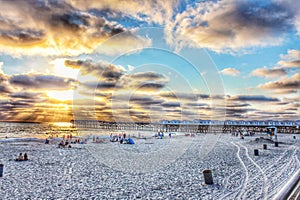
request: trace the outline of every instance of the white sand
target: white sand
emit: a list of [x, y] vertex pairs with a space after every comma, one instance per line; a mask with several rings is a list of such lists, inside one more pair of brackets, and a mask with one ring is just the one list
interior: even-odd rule
[[[147, 199], [259, 199], [272, 198], [300, 166], [299, 161], [300, 156], [299, 147], [300, 136], [295, 140], [289, 135], [279, 135], [279, 141], [286, 144], [279, 143], [279, 147], [274, 147], [274, 144], [263, 141], [253, 142], [260, 136], [247, 137], [243, 140], [229, 135], [212, 135], [208, 134], [194, 137], [177, 136], [170, 139], [135, 139], [136, 145], [131, 145], [108, 142], [104, 144], [89, 143], [84, 145], [76, 144], [73, 148], [59, 149], [56, 144], [46, 145], [38, 141], [20, 141], [0, 142], [0, 159], [4, 165], [4, 177], [0, 177], [0, 199], [88, 199], [134, 199], [138, 198]], [[201, 171], [208, 168], [213, 169], [214, 185], [205, 185]], [[28, 152], [30, 160], [25, 162], [16, 162], [10, 159], [15, 158], [21, 152]], [[254, 156], [253, 152], [255, 148], [259, 149], [259, 156]], [[267, 150], [262, 149], [263, 142], [269, 146]]]

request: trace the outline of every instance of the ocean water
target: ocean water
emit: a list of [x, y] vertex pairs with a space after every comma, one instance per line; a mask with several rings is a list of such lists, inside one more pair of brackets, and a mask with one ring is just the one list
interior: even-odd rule
[[72, 125], [68, 123], [20, 123], [4, 122], [0, 122], [0, 139], [6, 138], [30, 138], [30, 137], [34, 138], [59, 137], [66, 135], [72, 134], [73, 136], [78, 135], [78, 132], [76, 128], [72, 127]]

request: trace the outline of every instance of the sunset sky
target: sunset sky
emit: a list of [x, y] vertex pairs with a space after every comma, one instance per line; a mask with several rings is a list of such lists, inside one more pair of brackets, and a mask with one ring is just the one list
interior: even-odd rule
[[68, 122], [72, 119], [91, 119], [115, 121], [155, 121], [163, 119], [221, 119], [244, 120], [298, 120], [300, 115], [299, 91], [300, 87], [300, 0], [247, 1], [239, 0], [210, 1], [170, 0], [166, 1], [152, 0], [103, 0], [97, 1], [65, 0], [36, 0], [20, 1], [0, 0], [1, 9], [0, 14], [0, 121]]

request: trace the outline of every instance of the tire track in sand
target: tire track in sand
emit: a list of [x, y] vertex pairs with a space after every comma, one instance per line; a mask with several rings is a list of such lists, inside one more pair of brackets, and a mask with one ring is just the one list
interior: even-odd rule
[[[268, 188], [267, 186], [268, 180], [266, 176], [264, 171], [263, 170], [249, 155], [249, 153], [248, 148], [240, 143], [238, 144], [243, 148], [244, 148], [246, 153], [245, 153], [248, 160], [250, 160], [251, 163], [258, 169], [261, 174], [263, 178], [263, 183], [260, 194], [259, 198], [263, 197], [265, 200], [267, 197], [268, 192]], [[250, 185], [254, 180], [256, 180], [257, 177], [252, 177], [250, 181], [249, 180]], [[243, 197], [244, 197], [246, 193], [245, 193]]]
[[241, 150], [239, 145], [238, 145], [233, 142], [230, 142], [236, 147], [237, 147], [238, 151], [237, 149], [237, 154], [236, 154], [238, 159], [243, 167], [244, 168], [246, 177], [245, 177], [241, 190], [238, 191], [239, 190], [238, 189], [234, 191], [237, 191], [235, 194], [234, 200], [235, 199], [241, 199], [242, 197], [242, 196], [246, 190], [247, 185], [249, 181], [249, 171], [244, 162], [240, 156], [240, 150]]

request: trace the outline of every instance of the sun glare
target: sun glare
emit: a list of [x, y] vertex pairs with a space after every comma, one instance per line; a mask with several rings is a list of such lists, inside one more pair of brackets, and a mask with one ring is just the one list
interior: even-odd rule
[[64, 64], [64, 59], [57, 59], [53, 61], [50, 63], [54, 65], [54, 67], [53, 69], [55, 74], [59, 76], [67, 77], [75, 79], [77, 79], [79, 71], [81, 70], [79, 69], [75, 69], [68, 67], [67, 68]]
[[63, 127], [68, 127], [72, 126], [72, 123], [68, 122], [54, 122], [53, 124], [54, 126]]
[[63, 101], [68, 100], [73, 100], [74, 95], [74, 91], [72, 90], [67, 90], [63, 91], [47, 91], [47, 95], [51, 98]]

